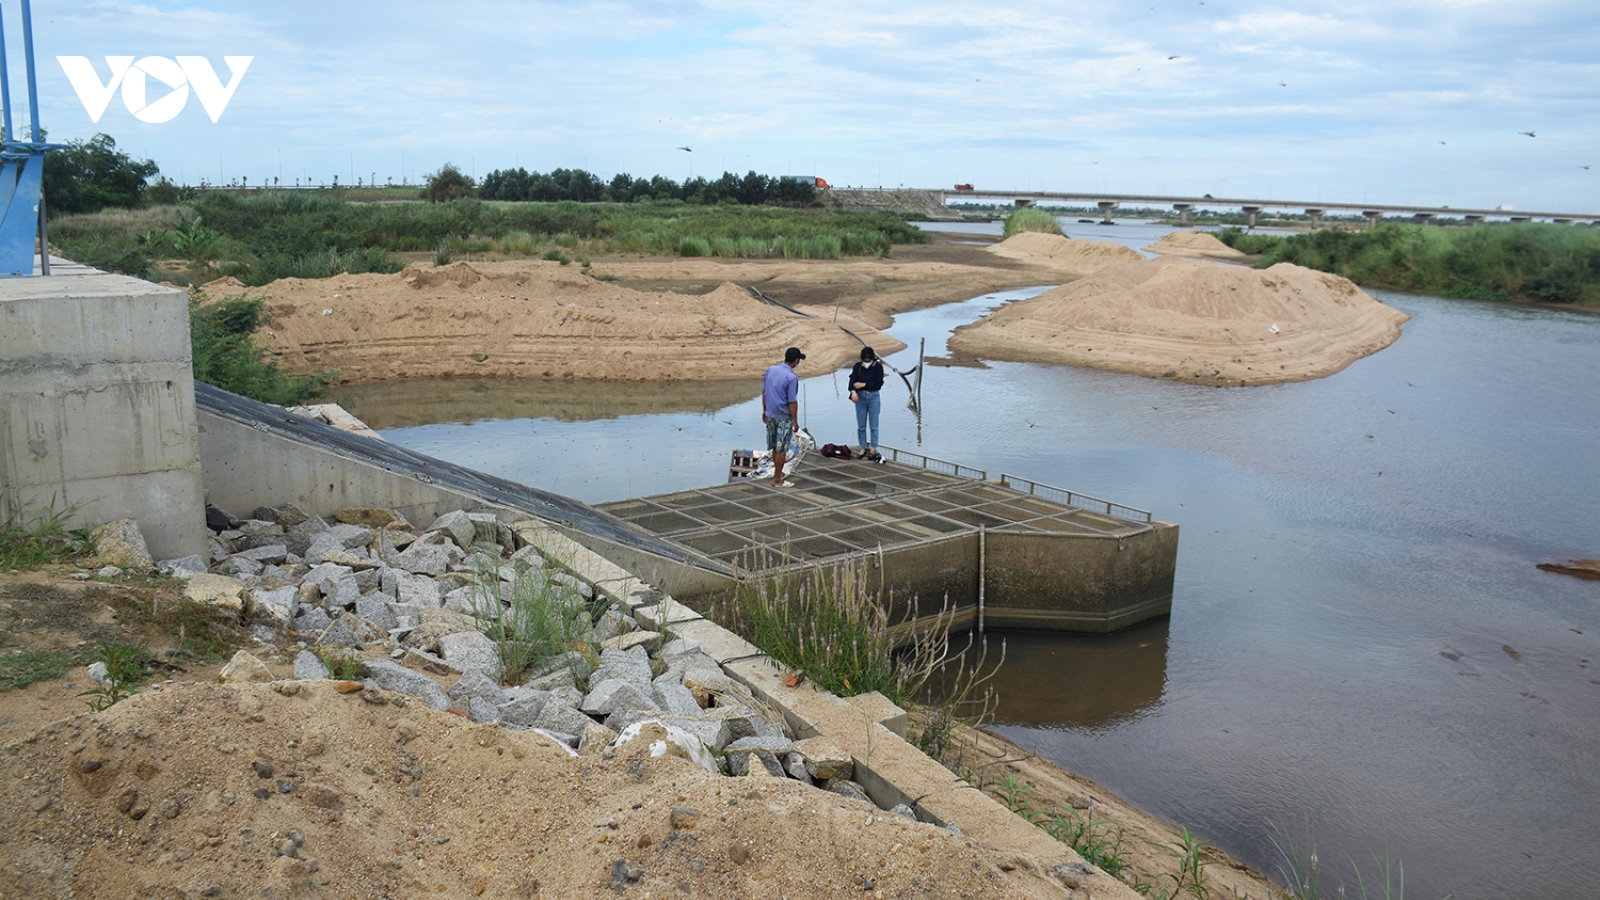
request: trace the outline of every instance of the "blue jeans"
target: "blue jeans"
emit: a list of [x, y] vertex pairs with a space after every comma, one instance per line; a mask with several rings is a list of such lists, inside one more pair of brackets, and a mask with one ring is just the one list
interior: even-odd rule
[[[881, 405], [880, 391], [857, 391], [858, 400], [855, 405], [856, 418], [858, 430], [858, 444], [864, 449], [874, 449], [878, 448], [879, 430], [879, 421]], [[871, 442], [868, 442], [869, 423]]]

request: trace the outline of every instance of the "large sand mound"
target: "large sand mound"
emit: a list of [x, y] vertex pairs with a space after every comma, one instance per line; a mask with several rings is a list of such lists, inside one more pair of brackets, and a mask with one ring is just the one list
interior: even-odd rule
[[6, 897], [233, 897], [310, 898], [429, 897], [834, 897], [863, 895], [897, 897], [1063, 897], [1067, 893], [1025, 859], [998, 858], [973, 840], [790, 780], [715, 776], [671, 755], [654, 760], [575, 756], [534, 731], [514, 732], [429, 709], [416, 699], [373, 689], [341, 694], [331, 681], [283, 681], [252, 686], [182, 685], [149, 689], [100, 713], [74, 715], [6, 747], [0, 803], [0, 884]]
[[1136, 251], [1118, 243], [1075, 240], [1059, 235], [1024, 231], [988, 248], [989, 253], [1070, 274], [1085, 275], [1114, 264], [1145, 259]]
[[1204, 232], [1187, 231], [1170, 233], [1159, 240], [1142, 248], [1147, 251], [1163, 255], [1185, 256], [1228, 260], [1243, 259], [1248, 255], [1227, 245], [1212, 235]]
[[325, 279], [283, 279], [253, 290], [219, 281], [205, 287], [212, 299], [244, 293], [265, 298], [270, 319], [257, 338], [283, 369], [298, 373], [337, 371], [343, 381], [452, 376], [573, 379], [605, 381], [702, 381], [757, 378], [793, 344], [809, 355], [801, 373], [821, 371], [856, 358], [861, 346], [838, 326], [847, 327], [886, 354], [905, 346], [845, 312], [805, 317], [757, 299], [745, 288], [726, 282], [701, 295], [638, 290], [605, 282], [553, 261], [518, 261], [432, 266], [418, 263], [397, 274], [344, 275]]
[[991, 359], [1064, 363], [1212, 384], [1259, 384], [1325, 377], [1396, 340], [1407, 315], [1382, 304], [1344, 278], [1288, 264], [1278, 264], [1264, 271], [1166, 257], [1114, 266], [1029, 300], [1007, 305], [974, 324], [958, 329], [948, 344], [953, 351]]

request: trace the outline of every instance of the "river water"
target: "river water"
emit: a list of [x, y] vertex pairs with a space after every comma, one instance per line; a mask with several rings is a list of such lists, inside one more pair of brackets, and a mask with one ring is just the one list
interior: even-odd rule
[[[1397, 343], [1325, 380], [1223, 390], [1075, 368], [999, 363], [983, 368], [929, 367], [920, 422], [903, 404], [906, 389], [891, 375], [884, 394], [883, 443], [1148, 509], [1182, 527], [1172, 616], [1109, 637], [1009, 634], [997, 730], [1275, 876], [1283, 860], [1271, 839], [1318, 851], [1326, 894], [1342, 880], [1358, 898], [1352, 861], [1371, 882], [1375, 853], [1402, 861], [1411, 898], [1572, 898], [1600, 896], [1592, 855], [1600, 817], [1600, 584], [1539, 571], [1534, 564], [1600, 555], [1600, 317], [1371, 291], [1413, 317]], [[345, 388], [334, 397], [397, 444], [593, 503], [722, 482], [730, 449], [760, 444], [757, 371], [748, 384], [656, 387], [451, 382]], [[854, 420], [840, 371], [803, 378], [802, 418], [819, 442], [854, 442]], [[1040, 286], [899, 316], [889, 332], [937, 357], [951, 328]], [[1170, 229], [1127, 222], [1111, 227], [1067, 223], [1071, 235], [1143, 246]], [[888, 358], [902, 370], [914, 364], [915, 349]]]

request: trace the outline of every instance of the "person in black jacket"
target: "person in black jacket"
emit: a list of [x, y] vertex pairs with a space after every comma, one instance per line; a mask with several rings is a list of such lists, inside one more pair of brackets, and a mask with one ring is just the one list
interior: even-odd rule
[[855, 404], [858, 430], [858, 439], [863, 457], [872, 460], [881, 459], [878, 449], [880, 408], [880, 393], [884, 379], [883, 366], [872, 347], [868, 346], [862, 349], [859, 362], [853, 367], [849, 380], [851, 401]]

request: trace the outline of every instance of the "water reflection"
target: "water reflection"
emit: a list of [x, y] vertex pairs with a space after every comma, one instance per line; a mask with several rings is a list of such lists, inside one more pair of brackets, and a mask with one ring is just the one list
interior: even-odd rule
[[563, 422], [585, 422], [620, 418], [625, 416], [679, 413], [712, 413], [750, 398], [760, 387], [747, 381], [700, 383], [642, 383], [531, 381], [456, 378], [415, 380], [342, 386], [329, 390], [327, 399], [354, 411], [370, 427], [378, 430], [437, 424], [463, 424], [485, 420], [550, 419]]
[[1053, 729], [1069, 728], [1093, 731], [1119, 725], [1160, 706], [1166, 682], [1169, 620], [1165, 617], [1110, 635], [1061, 635], [1032, 632], [989, 632], [990, 647], [1002, 638], [1006, 645], [1005, 661], [991, 682], [1000, 700], [993, 724]]

